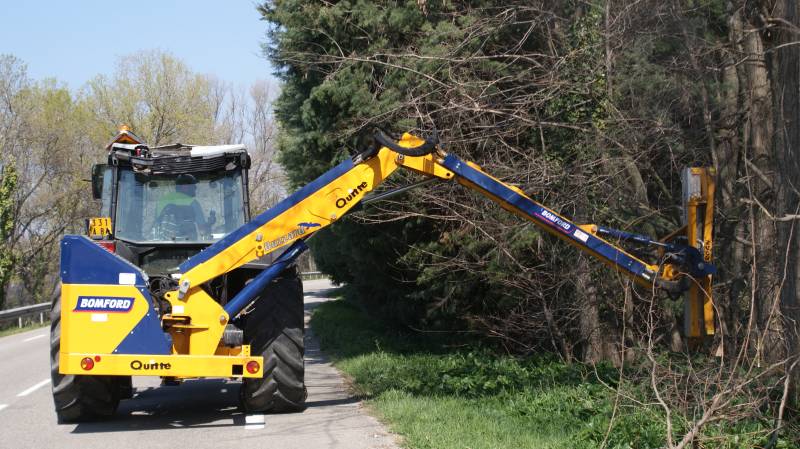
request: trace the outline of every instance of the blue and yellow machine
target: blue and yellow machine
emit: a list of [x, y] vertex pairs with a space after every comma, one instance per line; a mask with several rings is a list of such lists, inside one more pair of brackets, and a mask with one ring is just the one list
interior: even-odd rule
[[[418, 185], [427, 184], [431, 179], [458, 183], [485, 196], [506, 209], [569, 244], [589, 254], [640, 285], [686, 296], [686, 336], [697, 340], [715, 333], [711, 288], [714, 271], [712, 248], [714, 172], [706, 168], [688, 168], [684, 174], [685, 225], [662, 241], [593, 224], [577, 224], [529, 198], [523, 191], [491, 176], [475, 164], [443, 151], [434, 140], [425, 140], [406, 133], [397, 141], [378, 131], [374, 148], [344, 161], [265, 212], [258, 215], [182, 261], [169, 276], [168, 288], [155, 291], [146, 271], [100, 244], [115, 234], [109, 217], [90, 221], [91, 236], [65, 236], [61, 243], [61, 270], [62, 290], [58, 311], [60, 347], [55, 348], [59, 383], [54, 376], [54, 390], [68, 379], [75, 381], [95, 376], [111, 380], [143, 375], [159, 376], [172, 381], [196, 377], [238, 377], [247, 380], [280, 374], [265, 366], [264, 352], [254, 351], [247, 339], [227, 338], [226, 334], [236, 333], [236, 323], [307, 248], [304, 241], [319, 230], [343, 218], [361, 202], [383, 199], [396, 192], [375, 193], [378, 186], [398, 169], [409, 170], [427, 179]], [[246, 282], [237, 292], [221, 300], [209, 285], [222, 276], [275, 252], [281, 254]], [[649, 264], [617, 245], [624, 240], [658, 247], [661, 255], [660, 261]], [[99, 414], [83, 405], [82, 411], [69, 413], [69, 406], [56, 399], [56, 408], [62, 410], [61, 419], [80, 419]], [[106, 388], [118, 403], [119, 396], [112, 382], [94, 389]], [[133, 141], [125, 148], [134, 152], [140, 143]], [[80, 405], [81, 397], [68, 397]]]

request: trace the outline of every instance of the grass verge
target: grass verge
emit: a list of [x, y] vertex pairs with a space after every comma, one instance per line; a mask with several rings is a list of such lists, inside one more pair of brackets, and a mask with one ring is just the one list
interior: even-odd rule
[[[355, 390], [373, 406], [393, 431], [403, 436], [407, 447], [436, 449], [459, 448], [581, 448], [598, 447], [605, 437], [613, 406], [613, 392], [604, 384], [613, 384], [617, 374], [609, 367], [590, 368], [583, 365], [567, 365], [548, 357], [521, 360], [511, 357], [498, 356], [481, 349], [452, 349], [453, 340], [446, 341], [384, 329], [348, 302], [340, 300], [321, 304], [312, 317], [312, 325], [326, 353], [332, 357], [337, 367], [352, 378]], [[606, 447], [659, 447], [664, 430], [656, 416], [648, 416], [645, 410], [634, 413], [619, 413]]]
[[40, 328], [49, 326], [50, 324], [49, 320], [41, 324], [37, 322], [35, 322], [26, 325], [20, 328], [16, 326], [0, 330], [0, 337], [3, 337], [16, 334], [21, 333]]
[[[645, 378], [626, 372], [627, 381], [617, 387], [618, 371], [608, 366], [567, 365], [551, 357], [541, 356], [523, 359], [498, 355], [458, 336], [431, 337], [385, 328], [349, 302], [340, 300], [324, 303], [314, 312], [311, 323], [324, 351], [332, 357], [336, 366], [352, 379], [353, 389], [373, 407], [395, 433], [402, 435], [406, 446], [416, 449], [573, 448], [656, 448], [665, 446], [666, 424], [662, 410], [653, 399]], [[704, 427], [703, 448], [740, 448], [765, 447], [771, 423], [748, 419], [722, 420]], [[799, 449], [800, 439], [788, 428], [773, 449]], [[672, 410], [674, 435], [682, 435], [692, 418]], [[625, 393], [618, 398], [615, 392], [617, 388]]]

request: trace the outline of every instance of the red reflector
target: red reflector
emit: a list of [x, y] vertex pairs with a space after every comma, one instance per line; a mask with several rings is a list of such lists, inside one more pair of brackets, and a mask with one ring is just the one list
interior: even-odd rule
[[105, 249], [112, 253], [115, 253], [116, 247], [116, 243], [113, 241], [97, 241], [96, 243]]
[[260, 368], [259, 362], [255, 361], [249, 361], [246, 365], [246, 369], [250, 374], [254, 374], [258, 372]]
[[87, 371], [92, 369], [93, 368], [95, 363], [93, 359], [89, 357], [86, 357], [82, 359], [80, 364], [82, 369], [87, 370]]
[[96, 362], [100, 362], [101, 360], [101, 356], [97, 355], [94, 357], [94, 361]]

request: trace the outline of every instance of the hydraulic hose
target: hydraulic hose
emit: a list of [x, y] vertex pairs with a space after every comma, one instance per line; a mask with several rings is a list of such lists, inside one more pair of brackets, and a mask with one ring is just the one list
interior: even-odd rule
[[426, 155], [434, 152], [438, 143], [438, 134], [434, 131], [432, 137], [424, 139], [424, 143], [418, 146], [409, 148], [401, 146], [396, 143], [396, 139], [390, 137], [382, 129], [377, 129], [374, 134], [374, 138], [377, 143], [405, 156], [413, 157]]

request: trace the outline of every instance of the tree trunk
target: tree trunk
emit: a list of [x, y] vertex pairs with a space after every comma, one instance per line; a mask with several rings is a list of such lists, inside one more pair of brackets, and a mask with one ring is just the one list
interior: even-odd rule
[[728, 356], [738, 353], [736, 330], [739, 317], [739, 302], [745, 292], [744, 273], [746, 261], [744, 210], [740, 201], [743, 194], [739, 181], [742, 163], [740, 134], [738, 130], [741, 124], [739, 118], [739, 85], [736, 68], [736, 57], [730, 56], [722, 73], [722, 78], [719, 90], [720, 117], [716, 132], [717, 150], [716, 164], [719, 219], [715, 248], [718, 253], [717, 259], [721, 265], [719, 274], [716, 279], [717, 284], [727, 285], [726, 291], [716, 296], [719, 324], [724, 354]]
[[585, 256], [581, 256], [578, 263], [576, 289], [580, 311], [579, 329], [583, 348], [580, 356], [585, 363], [595, 363], [605, 360], [611, 361], [616, 365], [620, 364], [619, 356], [614, 349], [614, 337], [601, 320], [600, 311], [600, 299], [598, 295], [597, 282], [592, 279], [592, 266]]
[[[776, 5], [773, 18], [782, 19], [781, 23], [789, 25], [779, 27], [775, 34], [771, 65], [774, 96], [775, 130], [774, 150], [778, 168], [776, 175], [777, 199], [776, 207], [778, 242], [776, 258], [781, 261], [779, 273], [781, 285], [780, 292], [781, 309], [784, 319], [785, 335], [790, 357], [797, 357], [800, 353], [800, 272], [800, 219], [795, 218], [800, 212], [800, 125], [797, 120], [800, 115], [800, 47], [796, 46], [800, 24], [800, 9], [796, 0], [782, 0]], [[794, 395], [796, 399], [800, 370], [795, 369], [794, 376]]]
[[733, 41], [744, 59], [742, 74], [744, 78], [738, 83], [743, 90], [746, 114], [744, 158], [744, 169], [748, 189], [750, 238], [752, 262], [751, 267], [751, 293], [754, 297], [757, 337], [755, 350], [757, 356], [765, 361], [772, 361], [782, 358], [782, 329], [778, 299], [775, 249], [777, 238], [774, 222], [766, 212], [774, 205], [775, 193], [773, 186], [774, 170], [772, 143], [773, 131], [772, 94], [762, 38], [757, 26], [749, 22], [741, 9], [733, 13], [731, 20]]

